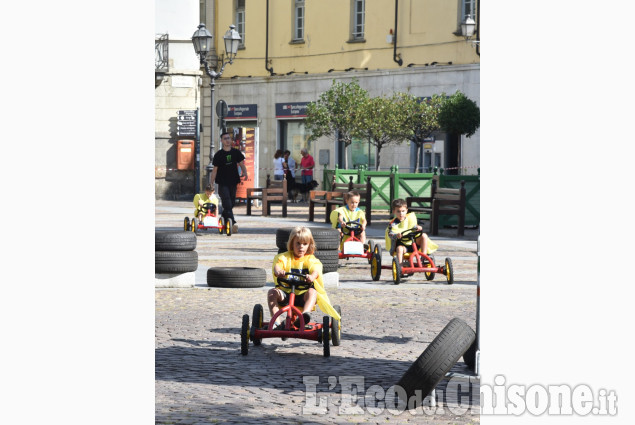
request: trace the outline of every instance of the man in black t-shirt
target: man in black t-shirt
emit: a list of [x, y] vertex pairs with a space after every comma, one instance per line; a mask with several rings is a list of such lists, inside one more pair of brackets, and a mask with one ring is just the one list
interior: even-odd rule
[[[232, 134], [224, 131], [221, 135], [222, 148], [214, 155], [212, 163], [214, 167], [211, 176], [211, 183], [218, 183], [218, 195], [220, 196], [223, 209], [222, 215], [225, 220], [231, 219], [233, 224], [232, 229], [232, 233], [237, 232], [238, 228], [233, 213], [232, 208], [235, 203], [237, 186], [241, 178], [247, 179], [247, 170], [244, 161], [245, 158], [241, 151], [232, 147]], [[238, 166], [243, 171], [241, 176], [238, 172]]]

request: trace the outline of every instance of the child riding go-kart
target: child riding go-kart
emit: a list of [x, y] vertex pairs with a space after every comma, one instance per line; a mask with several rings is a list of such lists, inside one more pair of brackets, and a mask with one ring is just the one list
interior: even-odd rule
[[359, 222], [347, 221], [341, 226], [342, 232], [341, 237], [340, 248], [338, 256], [340, 259], [347, 258], [363, 258], [367, 259], [369, 264], [375, 254], [379, 256], [379, 260], [381, 263], [381, 247], [372, 240], [368, 240], [368, 244], [364, 244], [357, 236], [362, 231], [362, 227]]
[[221, 235], [225, 231], [227, 236], [231, 236], [231, 231], [232, 227], [231, 219], [224, 220], [223, 217], [217, 217], [216, 212], [216, 205], [212, 203], [204, 203], [203, 208], [207, 211], [201, 223], [195, 216], [190, 220], [187, 216], [184, 220], [184, 230], [187, 231], [197, 232], [198, 230], [217, 229]]
[[[249, 315], [245, 314], [242, 319], [241, 338], [241, 354], [247, 356], [249, 341], [253, 342], [255, 346], [259, 346], [264, 338], [296, 338], [316, 341], [323, 345], [323, 356], [330, 357], [330, 341], [333, 346], [340, 346], [341, 330], [341, 321], [327, 315], [323, 317], [322, 323], [310, 322], [306, 323], [302, 312], [295, 304], [296, 297], [295, 290], [308, 289], [311, 284], [306, 280], [305, 275], [293, 272], [286, 272], [284, 277], [277, 277], [277, 284], [290, 290], [288, 305], [281, 307], [273, 316], [269, 322], [263, 322], [263, 308], [261, 304], [255, 304], [252, 317], [253, 321], [250, 327], [249, 320]], [[285, 314], [283, 326], [273, 330], [277, 319]], [[341, 315], [341, 308], [336, 305], [332, 307]]]
[[401, 232], [401, 238], [394, 238], [393, 244], [393, 249], [397, 241], [412, 245], [412, 252], [408, 252], [404, 253], [402, 262], [399, 262], [398, 257], [393, 253], [397, 250], [391, 249], [393, 255], [392, 264], [389, 266], [381, 266], [381, 257], [377, 255], [373, 255], [371, 262], [371, 275], [373, 280], [379, 280], [381, 273], [381, 269], [391, 269], [394, 284], [399, 284], [402, 278], [410, 276], [415, 273], [424, 272], [426, 280], [430, 281], [434, 279], [436, 273], [442, 274], [446, 277], [448, 284], [453, 284], [454, 280], [452, 262], [450, 258], [445, 258], [444, 266], [436, 266], [433, 255], [422, 252], [421, 247], [417, 247], [416, 240], [421, 237], [426, 237], [421, 230], [414, 227]]

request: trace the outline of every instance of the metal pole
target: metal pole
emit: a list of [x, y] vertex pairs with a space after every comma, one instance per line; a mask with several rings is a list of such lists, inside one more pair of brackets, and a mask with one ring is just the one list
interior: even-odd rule
[[210, 77], [210, 136], [210, 144], [209, 163], [206, 168], [207, 172], [207, 180], [209, 184], [214, 184], [211, 179], [213, 168], [214, 146], [214, 141], [213, 120], [214, 122], [213, 113], [214, 97], [215, 81], [215, 77], [208, 72], [208, 74]]

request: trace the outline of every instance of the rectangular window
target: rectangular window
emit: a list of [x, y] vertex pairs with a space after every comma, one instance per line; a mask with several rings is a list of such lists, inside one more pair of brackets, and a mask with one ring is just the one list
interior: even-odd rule
[[365, 13], [365, 0], [353, 0], [352, 27], [352, 40], [360, 40], [364, 39]]
[[292, 156], [298, 165], [302, 159], [300, 152], [303, 147], [310, 151], [312, 148], [311, 144], [308, 140], [309, 135], [305, 128], [305, 124], [303, 120], [279, 120], [279, 127], [280, 141], [279, 145], [282, 150], [289, 150]]
[[459, 15], [459, 24], [465, 21], [469, 14], [472, 19], [476, 20], [476, 10], [475, 6], [476, 0], [461, 0], [461, 5]]
[[236, 0], [236, 31], [240, 34], [241, 38], [240, 42], [239, 47], [245, 47], [245, 0]]
[[304, 23], [305, 17], [304, 13], [305, 11], [304, 4], [304, 0], [295, 0], [294, 25], [294, 35], [293, 37], [294, 41], [304, 40]]

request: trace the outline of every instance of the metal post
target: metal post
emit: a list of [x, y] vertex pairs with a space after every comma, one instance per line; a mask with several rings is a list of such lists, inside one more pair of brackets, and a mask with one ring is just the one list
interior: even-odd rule
[[210, 144], [209, 163], [206, 167], [207, 173], [207, 180], [210, 185], [215, 183], [211, 181], [211, 177], [213, 169], [214, 146], [213, 115], [214, 96], [215, 84], [215, 77], [210, 73], [206, 62], [206, 70], [210, 79]]

